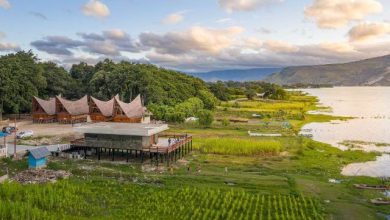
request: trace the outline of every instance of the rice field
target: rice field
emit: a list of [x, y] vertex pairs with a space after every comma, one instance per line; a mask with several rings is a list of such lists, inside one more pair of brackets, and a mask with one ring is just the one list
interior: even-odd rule
[[281, 151], [282, 147], [281, 143], [277, 141], [271, 140], [267, 140], [256, 138], [225, 138], [211, 138], [195, 139], [194, 144], [194, 148], [199, 150], [200, 152], [205, 153], [219, 154], [236, 155], [252, 156], [259, 155], [265, 156], [266, 155], [277, 155]]
[[322, 219], [321, 206], [317, 200], [299, 195], [264, 195], [251, 193], [241, 190], [232, 190], [222, 191], [218, 189], [179, 188], [171, 189], [145, 185], [141, 186], [134, 184], [121, 184], [116, 181], [98, 180], [91, 180], [87, 182], [71, 183], [67, 181], [62, 181], [54, 184], [21, 186], [15, 183], [5, 183], [0, 189], [0, 219], [112, 219], [222, 219]]

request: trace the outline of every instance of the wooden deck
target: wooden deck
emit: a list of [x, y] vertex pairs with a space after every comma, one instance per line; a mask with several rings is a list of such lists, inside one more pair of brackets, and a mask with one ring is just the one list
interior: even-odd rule
[[171, 143], [169, 143], [169, 136], [168, 138], [164, 137], [165, 138], [159, 138], [159, 142], [151, 147], [142, 149], [145, 151], [156, 153], [170, 153], [186, 145], [191, 144], [192, 140], [192, 136], [182, 136], [178, 138], [180, 139], [178, 140], [177, 140], [172, 137], [171, 139]]

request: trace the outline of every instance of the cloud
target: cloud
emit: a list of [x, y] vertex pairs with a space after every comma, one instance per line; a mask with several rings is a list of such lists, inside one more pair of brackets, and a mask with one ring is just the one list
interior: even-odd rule
[[43, 14], [39, 12], [32, 11], [30, 12], [29, 13], [29, 14], [39, 19], [46, 20], [48, 20], [48, 18]]
[[376, 0], [315, 0], [313, 4], [305, 9], [305, 17], [312, 19], [316, 22], [318, 27], [323, 28], [338, 28], [342, 27], [346, 25], [352, 21], [359, 21], [363, 19], [368, 15], [382, 12], [383, 8], [380, 2]]
[[170, 14], [164, 18], [161, 22], [163, 24], [168, 25], [172, 25], [177, 24], [183, 21], [184, 17], [184, 13], [186, 12], [180, 11], [182, 12], [178, 12]]
[[300, 49], [298, 47], [291, 44], [287, 42], [280, 41], [274, 40], [268, 40], [264, 42], [264, 44], [265, 48], [271, 51], [275, 52], [286, 53], [296, 52]]
[[8, 0], [0, 0], [0, 8], [8, 9], [11, 8], [11, 5]]
[[216, 20], [216, 23], [223, 23], [221, 24], [225, 23], [229, 23], [233, 21], [233, 19], [231, 18], [223, 18]]
[[98, 0], [89, 0], [86, 4], [81, 7], [81, 9], [84, 15], [88, 16], [99, 17], [106, 17], [110, 15], [110, 11], [109, 8], [105, 4]]
[[385, 35], [390, 34], [390, 22], [383, 22], [369, 23], [365, 22], [367, 23], [361, 23], [351, 28], [349, 32], [348, 31], [349, 40], [352, 42], [357, 42], [366, 41], [380, 37]]
[[139, 36], [141, 44], [146, 47], [155, 49], [158, 53], [173, 54], [182, 54], [191, 51], [197, 51], [209, 53], [217, 53], [223, 49], [228, 47], [232, 45], [234, 41], [233, 38], [245, 30], [241, 27], [232, 27], [224, 29], [215, 29], [196, 26], [182, 32], [169, 32], [163, 35], [160, 35], [152, 33], [143, 33]]
[[20, 49], [19, 45], [11, 43], [4, 43], [0, 42], [0, 51], [16, 51], [20, 50]]
[[262, 27], [257, 29], [256, 30], [256, 31], [262, 34], [269, 34], [273, 32], [273, 31], [267, 28]]
[[279, 2], [282, 0], [218, 0], [220, 7], [230, 13], [236, 11], [253, 11], [260, 7], [261, 6], [271, 3]]
[[31, 42], [31, 45], [38, 49], [38, 50], [43, 51], [49, 54], [60, 55], [71, 55], [74, 53], [70, 50], [80, 46], [84, 44], [80, 41], [74, 40], [70, 38], [63, 36], [49, 36], [42, 39], [44, 40], [39, 40]]
[[92, 33], [78, 33], [82, 40], [76, 40], [63, 36], [48, 36], [43, 39], [32, 42], [31, 45], [38, 49], [38, 50], [43, 51], [49, 54], [66, 56], [70, 56], [74, 54], [73, 50], [78, 50], [89, 53], [98, 55], [113, 56], [120, 56], [122, 52], [139, 52], [139, 45], [131, 39], [131, 38], [127, 33], [122, 30], [118, 29], [114, 29], [110, 30], [104, 31], [100, 34]]
[[135, 62], [148, 62], [168, 68], [177, 69], [183, 71], [204, 71], [222, 69], [269, 67], [279, 67], [301, 65], [309, 65], [345, 62], [390, 54], [390, 41], [380, 42], [361, 42], [357, 43], [348, 41], [338, 42], [322, 42], [311, 44], [297, 45], [275, 39], [265, 40], [247, 35], [242, 27], [231, 27], [219, 29], [199, 26], [195, 26], [185, 30], [160, 34], [154, 33], [143, 33], [133, 40], [126, 31], [119, 29], [114, 29], [103, 31], [99, 33], [77, 33], [78, 38], [70, 38], [62, 36], [49, 36], [31, 43], [37, 49], [51, 54], [55, 58], [66, 66], [83, 61], [94, 63], [105, 58], [109, 58], [115, 61], [125, 60]]
[[356, 52], [354, 48], [351, 44], [343, 42], [327, 42], [323, 43], [320, 43], [319, 46], [321, 49], [326, 50], [330, 52], [339, 53], [345, 53]]

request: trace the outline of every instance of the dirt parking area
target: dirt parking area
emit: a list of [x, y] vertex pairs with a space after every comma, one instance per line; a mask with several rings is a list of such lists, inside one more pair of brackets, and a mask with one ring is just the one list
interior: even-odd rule
[[[31, 130], [34, 132], [33, 138], [27, 138], [27, 140], [22, 140], [17, 144], [28, 145], [52, 144], [61, 143], [65, 141], [67, 142], [74, 139], [79, 137], [81, 135], [74, 132], [72, 124], [60, 124], [56, 123], [40, 124], [35, 124], [28, 120], [21, 121], [17, 121], [16, 125], [18, 129], [18, 132], [22, 131]], [[9, 125], [14, 127], [14, 123], [10, 123]], [[9, 142], [14, 141], [10, 137]]]
[[31, 130], [34, 132], [34, 136], [38, 137], [39, 136], [68, 136], [74, 134], [73, 127], [72, 125], [66, 124], [51, 123], [47, 124], [35, 124], [31, 122], [33, 121], [18, 121], [17, 124], [18, 131]]

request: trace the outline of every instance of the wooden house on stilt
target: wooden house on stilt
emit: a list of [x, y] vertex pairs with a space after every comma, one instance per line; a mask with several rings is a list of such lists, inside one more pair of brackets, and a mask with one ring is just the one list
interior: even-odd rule
[[89, 105], [90, 111], [89, 111], [91, 119], [94, 122], [104, 122], [109, 121], [112, 119], [114, 106], [115, 98], [110, 99], [112, 100], [106, 101], [102, 101], [91, 96], [90, 98]]
[[121, 102], [123, 101], [119, 100], [119, 96], [115, 96], [114, 99], [113, 119], [111, 119], [115, 122], [136, 123], [149, 123], [150, 121], [150, 114], [143, 105], [141, 100], [141, 96], [139, 94], [134, 100], [129, 103]]
[[57, 119], [59, 123], [70, 124], [84, 122], [86, 123], [89, 112], [88, 98], [89, 97], [85, 96], [80, 99], [75, 101], [71, 101], [66, 99], [59, 96], [57, 96], [56, 99], [56, 107]]
[[33, 123], [48, 123], [55, 122], [57, 118], [56, 117], [56, 102], [55, 98], [51, 98], [48, 100], [44, 100], [34, 96], [33, 98], [32, 105], [32, 113]]

